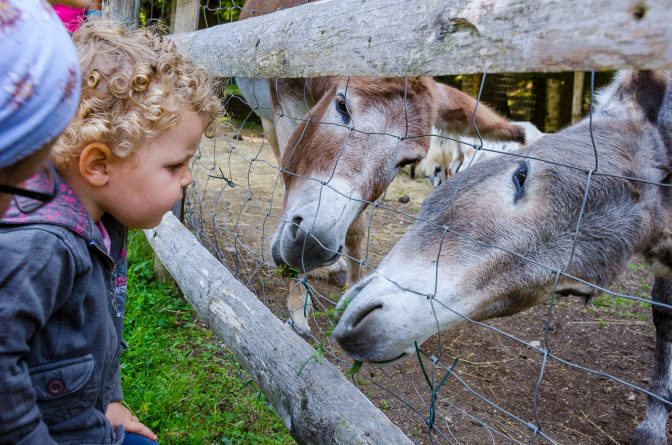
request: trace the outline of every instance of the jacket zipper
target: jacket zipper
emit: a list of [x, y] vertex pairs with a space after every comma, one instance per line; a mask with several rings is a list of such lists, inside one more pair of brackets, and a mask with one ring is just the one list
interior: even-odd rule
[[112, 305], [114, 312], [118, 318], [122, 316], [121, 315], [119, 311], [118, 313], [117, 306], [117, 300], [115, 290], [115, 282], [114, 284], [115, 277], [115, 273], [119, 263], [118, 259], [113, 262], [113, 266], [111, 274], [111, 279], [112, 301]]
[[114, 274], [117, 268], [119, 263], [119, 259], [113, 260], [109, 253], [105, 249], [101, 248], [95, 240], [91, 239], [88, 243], [92, 246], [105, 257], [108, 261], [112, 263], [111, 280], [110, 286], [111, 294], [111, 299], [112, 307], [116, 316], [121, 316], [117, 311], [116, 296], [114, 293]]

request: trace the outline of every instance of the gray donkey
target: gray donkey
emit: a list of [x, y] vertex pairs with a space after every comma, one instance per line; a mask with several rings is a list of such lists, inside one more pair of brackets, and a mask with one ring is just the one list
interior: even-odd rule
[[[504, 155], [477, 165], [447, 181], [428, 197], [420, 210], [419, 219], [384, 259], [373, 275], [366, 277], [344, 295], [340, 306], [346, 307], [333, 335], [354, 359], [379, 363], [393, 363], [414, 353], [414, 341], [421, 343], [439, 330], [446, 330], [468, 319], [481, 320], [513, 314], [542, 301], [551, 293], [589, 295], [596, 291], [572, 277], [606, 288], [620, 274], [633, 254], [641, 253], [652, 266], [656, 276], [651, 299], [664, 305], [651, 306], [657, 334], [651, 392], [668, 401], [672, 400], [672, 308], [672, 267], [672, 189], [668, 188], [672, 164], [672, 76], [666, 72], [622, 72], [600, 98], [593, 119], [594, 151], [587, 119], [558, 133], [548, 135], [512, 156]], [[635, 444], [666, 444], [666, 425], [671, 404], [650, 396], [646, 416], [633, 435]], [[587, 187], [585, 210], [581, 213]]]

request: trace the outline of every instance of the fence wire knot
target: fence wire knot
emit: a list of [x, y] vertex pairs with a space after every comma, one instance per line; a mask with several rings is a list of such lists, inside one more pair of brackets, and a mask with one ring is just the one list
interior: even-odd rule
[[236, 186], [235, 185], [234, 181], [226, 177], [223, 172], [221, 168], [222, 167], [218, 167], [220, 174], [220, 176], [214, 175], [208, 175], [208, 177], [215, 179], [220, 179], [225, 181], [229, 187], [233, 188]]
[[[422, 372], [431, 391], [431, 397], [429, 411], [429, 415], [426, 424], [430, 431], [433, 427], [435, 418], [436, 401], [438, 393], [441, 388], [445, 383], [455, 367], [459, 358], [455, 358], [452, 364], [448, 369], [444, 376], [437, 385], [433, 385], [425, 369], [421, 356], [421, 353], [416, 340], [414, 344]], [[438, 361], [438, 359], [433, 355], [429, 357], [435, 366]]]
[[303, 316], [306, 317], [308, 316], [307, 309], [309, 305], [310, 301], [310, 291], [308, 283], [307, 275], [304, 274], [300, 279], [299, 282], [304, 288], [305, 294], [304, 298], [303, 311]]
[[531, 422], [528, 422], [526, 425], [533, 433], [535, 435], [540, 431], [540, 427], [537, 425]]

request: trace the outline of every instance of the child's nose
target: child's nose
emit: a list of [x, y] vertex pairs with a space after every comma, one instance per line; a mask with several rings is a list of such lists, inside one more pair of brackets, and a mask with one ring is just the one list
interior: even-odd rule
[[182, 184], [181, 182], [182, 187], [185, 187], [189, 185], [193, 182], [193, 177], [191, 171], [188, 169], [186, 169], [186, 172], [184, 176], [183, 177]]

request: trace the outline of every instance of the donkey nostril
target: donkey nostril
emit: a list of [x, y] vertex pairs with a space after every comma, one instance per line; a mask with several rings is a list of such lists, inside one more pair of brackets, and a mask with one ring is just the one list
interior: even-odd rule
[[370, 314], [376, 310], [380, 309], [384, 306], [381, 304], [377, 304], [367, 308], [365, 308], [352, 323], [352, 328], [353, 330]]
[[291, 223], [289, 227], [289, 232], [292, 238], [296, 238], [298, 231], [303, 220], [303, 218], [299, 216], [296, 216], [292, 218]]

